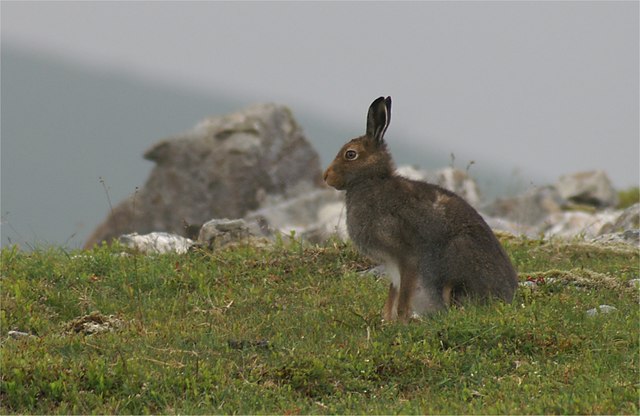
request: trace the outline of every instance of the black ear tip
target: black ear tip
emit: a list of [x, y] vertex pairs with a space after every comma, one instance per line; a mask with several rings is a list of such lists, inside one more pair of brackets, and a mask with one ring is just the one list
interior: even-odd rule
[[387, 107], [389, 109], [391, 106], [391, 98], [390, 96], [384, 97], [385, 96], [380, 96], [372, 102], [371, 106], [374, 107], [376, 107], [381, 104], [384, 103], [385, 107]]

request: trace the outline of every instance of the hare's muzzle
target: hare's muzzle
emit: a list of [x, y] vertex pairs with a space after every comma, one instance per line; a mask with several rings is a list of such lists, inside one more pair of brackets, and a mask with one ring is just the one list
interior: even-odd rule
[[331, 164], [325, 171], [323, 177], [323, 178], [326, 184], [330, 186], [335, 187], [335, 182], [334, 177], [335, 175], [332, 168]]
[[333, 168], [333, 165], [330, 165], [324, 173], [323, 177], [326, 184], [338, 190], [342, 190], [344, 187], [339, 174], [337, 174]]

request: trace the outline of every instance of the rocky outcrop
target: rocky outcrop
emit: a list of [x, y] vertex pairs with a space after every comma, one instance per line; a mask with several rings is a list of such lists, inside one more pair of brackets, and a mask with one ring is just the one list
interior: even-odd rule
[[613, 233], [622, 232], [626, 230], [636, 229], [640, 229], [640, 203], [637, 203], [625, 209], [612, 221], [606, 224], [601, 228], [600, 233]]
[[552, 186], [544, 186], [533, 188], [521, 195], [511, 197], [499, 198], [481, 208], [482, 212], [490, 217], [503, 219], [518, 224], [530, 227], [539, 224], [546, 219], [549, 215], [561, 213], [564, 202], [556, 189]]
[[629, 229], [627, 230], [613, 233], [609, 233], [601, 234], [590, 240], [596, 243], [621, 243], [633, 245], [640, 247], [640, 229]]
[[481, 211], [490, 226], [495, 230], [506, 231], [516, 235], [525, 235], [531, 237], [558, 238], [573, 238], [580, 237], [596, 242], [621, 242], [639, 245], [640, 211], [640, 202], [624, 210], [613, 209], [618, 200], [617, 194], [606, 174], [602, 171], [591, 171], [562, 176], [555, 184], [534, 188], [521, 195], [505, 198], [500, 198], [482, 207]]
[[310, 189], [305, 192], [301, 192], [294, 198], [274, 200], [263, 208], [250, 212], [245, 218], [249, 221], [257, 221], [272, 232], [276, 230], [284, 235], [291, 235], [292, 232], [297, 236], [313, 242], [320, 242], [325, 240], [332, 234], [334, 218], [326, 216], [326, 207], [335, 204], [343, 206], [343, 195], [334, 189], [327, 188], [323, 189]]
[[399, 167], [396, 172], [401, 176], [414, 180], [425, 181], [440, 186], [457, 194], [466, 200], [470, 204], [475, 207], [479, 205], [481, 200], [477, 184], [474, 179], [469, 176], [468, 172], [463, 171], [452, 167], [448, 167], [432, 172], [425, 171], [413, 166], [408, 165]]
[[542, 237], [546, 239], [556, 238], [567, 239], [580, 238], [599, 243], [625, 243], [640, 246], [640, 230], [638, 224], [638, 217], [640, 210], [640, 204], [636, 204], [624, 210], [580, 211], [560, 211], [548, 215], [538, 223], [530, 225], [502, 218], [483, 215], [490, 227], [496, 231], [504, 231], [514, 235], [522, 235], [533, 238]]
[[[348, 240], [344, 194], [322, 185], [319, 158], [286, 107], [268, 104], [250, 107], [243, 111], [225, 116], [208, 118], [183, 135], [160, 142], [144, 154], [155, 164], [146, 184], [129, 199], [116, 206], [103, 224], [96, 229], [85, 246], [121, 236], [121, 243], [137, 250], [151, 253], [184, 252], [194, 245], [214, 249], [238, 242], [293, 235], [318, 244], [333, 236]], [[397, 169], [401, 176], [437, 184], [458, 194], [478, 209], [492, 229], [530, 237], [561, 238], [583, 237], [592, 241], [640, 244], [640, 202], [623, 211], [613, 209], [617, 203], [617, 193], [603, 171], [582, 172], [561, 177], [555, 184], [533, 188], [521, 195], [501, 198], [482, 206], [477, 184], [466, 172], [449, 167], [431, 173], [412, 166], [403, 166]]]
[[318, 155], [308, 142], [288, 108], [272, 104], [251, 106], [243, 111], [225, 116], [207, 118], [186, 134], [159, 142], [145, 153], [145, 158], [154, 162], [155, 166], [144, 186], [131, 197], [116, 206], [108, 217], [94, 232], [86, 243], [86, 247], [133, 232], [142, 234], [157, 231], [165, 231], [184, 236], [188, 234], [186, 225], [200, 225], [213, 218], [241, 218], [249, 212], [263, 207], [270, 197], [288, 198], [294, 196], [296, 190], [318, 188], [321, 183], [321, 170]]
[[165, 232], [152, 232], [148, 234], [140, 235], [136, 233], [122, 235], [119, 239], [120, 244], [136, 252], [147, 255], [173, 253], [183, 254], [195, 247], [211, 250], [216, 250], [231, 245], [247, 243], [256, 244], [270, 240], [275, 234], [269, 230], [264, 230], [258, 222], [249, 222], [242, 219], [228, 219], [213, 219], [205, 223], [199, 230], [197, 241], [177, 235]]
[[579, 236], [585, 238], [593, 238], [601, 234], [601, 230], [605, 225], [615, 221], [621, 212], [610, 211], [594, 213], [579, 211], [570, 211], [552, 214], [538, 227], [539, 234], [543, 234], [545, 238], [559, 237], [560, 238], [571, 238]]
[[[123, 244], [144, 253], [150, 254], [171, 252], [183, 253], [193, 246], [214, 250], [234, 244], [262, 244], [288, 237], [295, 231], [295, 237], [313, 243], [321, 243], [332, 237], [344, 240], [349, 239], [346, 227], [346, 214], [342, 194], [330, 189], [316, 189], [291, 198], [275, 198], [265, 207], [250, 213], [243, 219], [215, 219], [206, 223], [200, 230], [196, 241], [165, 233], [154, 233], [140, 236], [135, 234], [122, 236], [120, 240]], [[495, 231], [505, 231], [510, 234], [549, 239], [572, 239], [579, 238], [596, 243], [624, 243], [640, 247], [640, 202], [624, 210], [606, 210], [589, 212], [581, 211], [560, 211], [551, 213], [536, 224], [528, 225], [502, 218], [483, 215], [490, 227]]]

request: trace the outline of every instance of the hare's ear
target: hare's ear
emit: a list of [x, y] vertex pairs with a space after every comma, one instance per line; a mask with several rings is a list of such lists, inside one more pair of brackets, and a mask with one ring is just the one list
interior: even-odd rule
[[383, 142], [384, 135], [390, 123], [391, 113], [391, 97], [380, 97], [372, 102], [369, 108], [367, 119], [366, 135], [378, 144], [382, 144]]

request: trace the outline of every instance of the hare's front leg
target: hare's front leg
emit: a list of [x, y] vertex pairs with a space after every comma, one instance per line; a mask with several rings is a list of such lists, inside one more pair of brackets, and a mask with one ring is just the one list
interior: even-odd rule
[[389, 322], [393, 321], [397, 318], [398, 290], [394, 283], [390, 283], [388, 296], [384, 308], [383, 316], [385, 321]]
[[396, 307], [397, 311], [397, 317], [400, 322], [407, 322], [413, 313], [412, 302], [416, 286], [417, 274], [405, 269], [401, 275], [399, 292], [397, 298], [397, 303]]
[[398, 306], [399, 288], [401, 284], [401, 272], [396, 261], [391, 260], [387, 260], [384, 264], [385, 273], [387, 278], [390, 282], [389, 293], [384, 307], [383, 316], [386, 322], [395, 321], [398, 317]]

